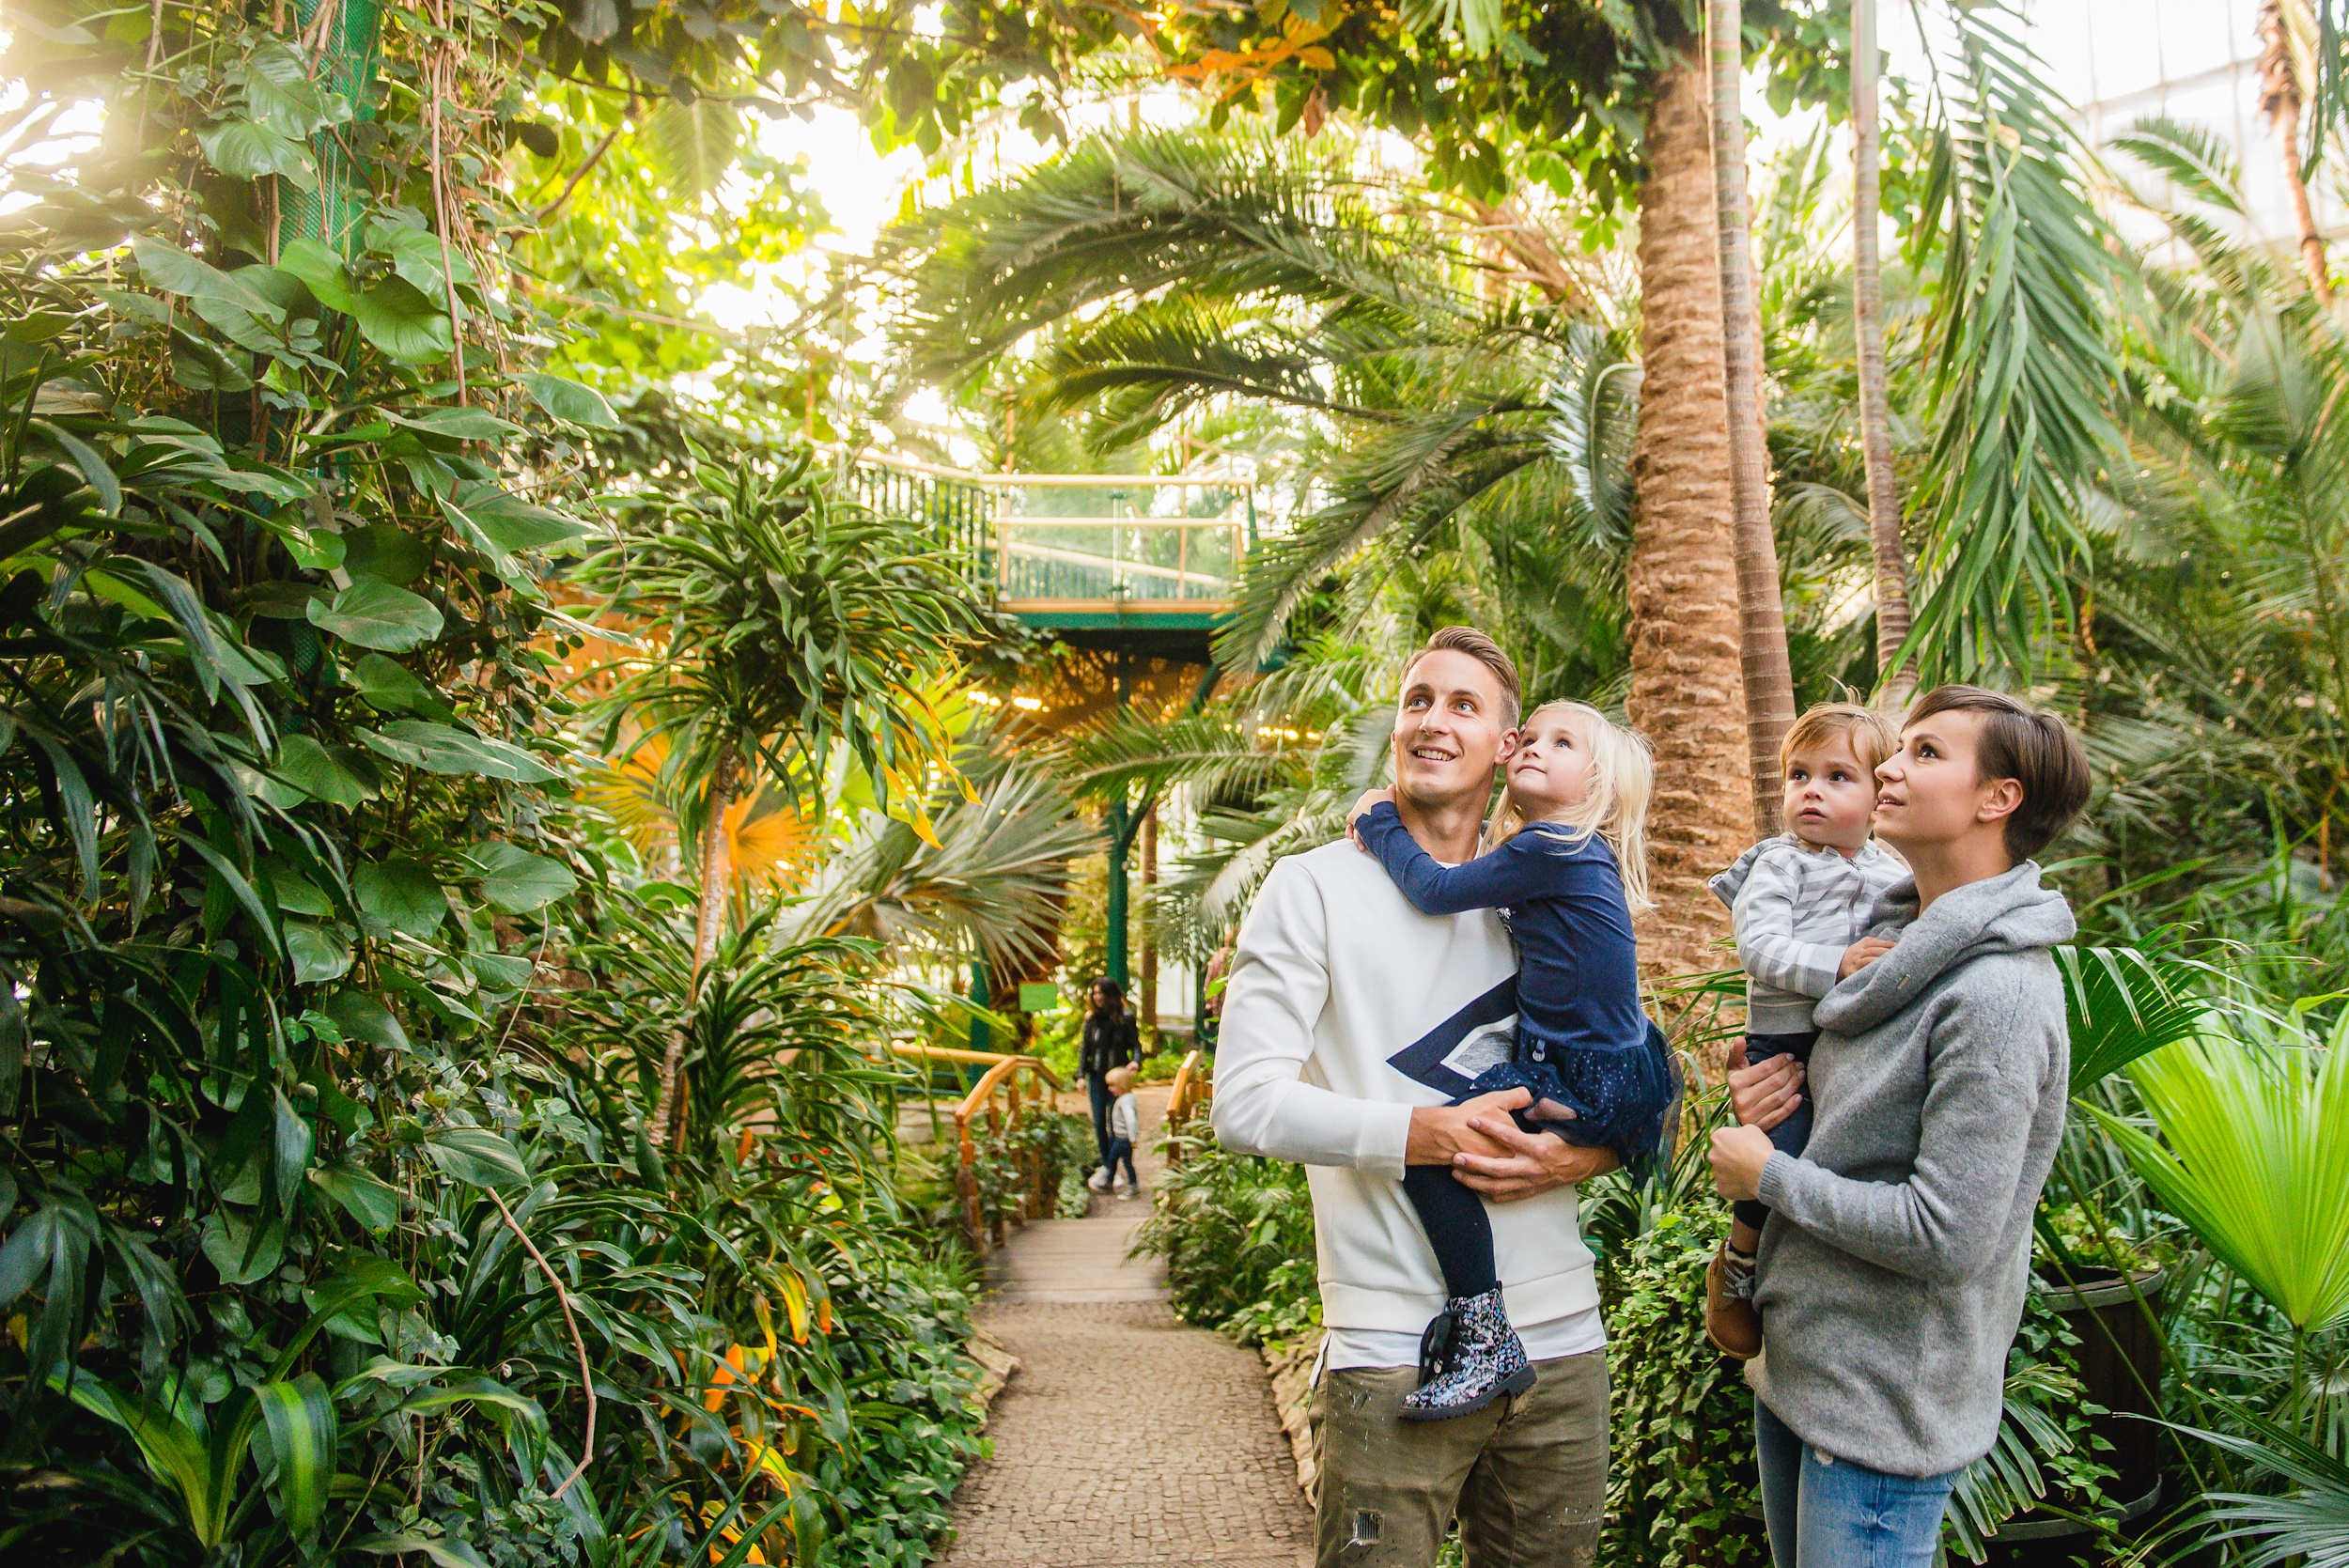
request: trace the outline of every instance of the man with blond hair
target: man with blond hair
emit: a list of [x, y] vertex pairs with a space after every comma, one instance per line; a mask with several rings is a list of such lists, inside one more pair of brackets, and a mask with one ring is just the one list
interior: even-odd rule
[[[1213, 1104], [1213, 1130], [1227, 1148], [1306, 1164], [1314, 1201], [1326, 1340], [1310, 1411], [1319, 1479], [1316, 1559], [1321, 1568], [1429, 1568], [1456, 1513], [1469, 1568], [1587, 1568], [1595, 1554], [1604, 1506], [1608, 1429], [1604, 1334], [1591, 1255], [1581, 1242], [1575, 1184], [1613, 1166], [1613, 1155], [1520, 1131], [1510, 1112], [1529, 1098], [1522, 1089], [1451, 1106], [1483, 1068], [1507, 1058], [1515, 1024], [1515, 957], [1505, 926], [1491, 908], [1435, 919], [1418, 914], [1377, 863], [1343, 838], [1274, 865], [1243, 924], [1226, 987]], [[1488, 636], [1457, 626], [1439, 631], [1405, 665], [1392, 729], [1394, 806], [1415, 841], [1439, 862], [1459, 863], [1475, 854], [1497, 768], [1513, 749], [1520, 692], [1514, 664]], [[1406, 1422], [1401, 1401], [1423, 1378], [1421, 1329], [1445, 1307], [1445, 1281], [1400, 1184], [1407, 1165], [1443, 1165], [1501, 1207], [1491, 1213], [1496, 1262], [1509, 1313], [1539, 1374], [1534, 1387], [1454, 1421]]]

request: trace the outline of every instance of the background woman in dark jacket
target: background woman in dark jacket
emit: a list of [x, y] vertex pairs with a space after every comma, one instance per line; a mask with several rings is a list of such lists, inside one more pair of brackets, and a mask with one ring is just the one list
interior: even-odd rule
[[1100, 1185], [1107, 1187], [1106, 1170], [1110, 1141], [1108, 1111], [1115, 1097], [1107, 1085], [1106, 1075], [1118, 1065], [1140, 1065], [1141, 1052], [1137, 1022], [1126, 1008], [1122, 986], [1107, 977], [1097, 979], [1091, 990], [1092, 1005], [1082, 1028], [1080, 1065], [1088, 1090], [1093, 1123], [1103, 1172]]

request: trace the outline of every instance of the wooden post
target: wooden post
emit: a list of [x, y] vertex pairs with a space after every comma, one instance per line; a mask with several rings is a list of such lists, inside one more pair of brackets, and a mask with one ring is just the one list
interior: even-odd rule
[[[1004, 1126], [1003, 1108], [990, 1094], [988, 1111], [990, 1138], [1000, 1145]], [[996, 1246], [1007, 1244], [1007, 1229], [1004, 1218], [1000, 1209], [993, 1222], [993, 1239]]]
[[968, 1117], [958, 1110], [956, 1119], [959, 1163], [957, 1179], [957, 1194], [960, 1201], [966, 1240], [974, 1257], [983, 1257], [986, 1250], [986, 1237], [975, 1171], [975, 1152]]

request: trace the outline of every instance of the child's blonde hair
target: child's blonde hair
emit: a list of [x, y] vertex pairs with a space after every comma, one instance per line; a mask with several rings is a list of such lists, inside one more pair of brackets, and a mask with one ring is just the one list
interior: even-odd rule
[[[1561, 711], [1580, 717], [1591, 755], [1591, 771], [1582, 800], [1539, 818], [1573, 829], [1578, 842], [1595, 833], [1608, 845], [1618, 865], [1629, 908], [1636, 915], [1652, 908], [1644, 838], [1644, 816], [1654, 790], [1654, 767], [1649, 743], [1637, 734], [1613, 724], [1599, 709], [1579, 702], [1555, 701], [1542, 705], [1524, 718], [1520, 727], [1529, 727], [1545, 715]], [[1520, 831], [1529, 820], [1506, 791], [1486, 847], [1496, 847]]]
[[1129, 1065], [1121, 1065], [1111, 1069], [1104, 1076], [1104, 1083], [1121, 1096], [1131, 1085], [1136, 1075], [1134, 1068]]
[[1781, 749], [1781, 771], [1787, 771], [1797, 750], [1818, 745], [1839, 736], [1847, 737], [1857, 759], [1870, 773], [1901, 747], [1896, 728], [1889, 717], [1877, 709], [1852, 703], [1833, 702], [1816, 705], [1805, 711], [1785, 733]]

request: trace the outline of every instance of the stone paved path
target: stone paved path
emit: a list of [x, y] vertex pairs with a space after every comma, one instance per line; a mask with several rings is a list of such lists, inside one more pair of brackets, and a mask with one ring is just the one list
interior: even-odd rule
[[[1150, 1204], [1095, 1198], [1088, 1218], [1033, 1223], [989, 1262], [994, 1293], [977, 1313], [980, 1324], [1021, 1363], [989, 1417], [995, 1453], [965, 1473], [954, 1508], [956, 1536], [942, 1568], [1126, 1568], [1195, 1563], [1203, 1568], [1296, 1568], [1311, 1562], [1312, 1524], [1258, 1357], [1214, 1333], [1184, 1327], [1171, 1313], [1158, 1260], [1128, 1261], [1124, 1252]], [[1165, 1090], [1142, 1093], [1146, 1143], [1154, 1141], [1165, 1101]], [[1156, 1184], [1156, 1158], [1145, 1153], [1141, 1165], [1145, 1185]]]

